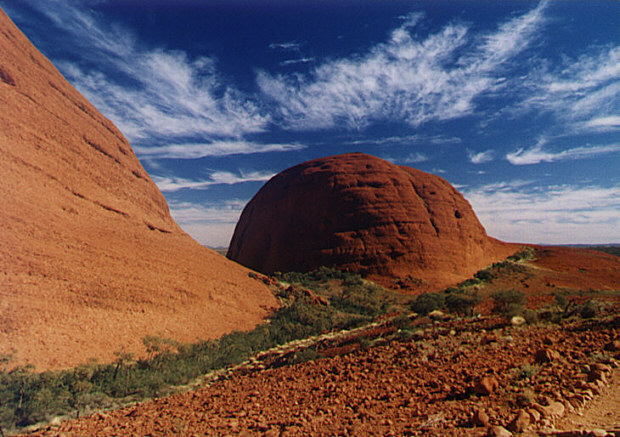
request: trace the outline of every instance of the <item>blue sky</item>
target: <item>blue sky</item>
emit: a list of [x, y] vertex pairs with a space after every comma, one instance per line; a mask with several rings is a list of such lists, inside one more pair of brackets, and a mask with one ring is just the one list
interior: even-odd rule
[[207, 0], [102, 1], [98, 0], [0, 0], [1, 6], [33, 42], [84, 95], [125, 134], [145, 168], [167, 198], [173, 216], [197, 241], [210, 246], [227, 246], [242, 207], [271, 176], [297, 163], [328, 155], [358, 151], [440, 175], [457, 187], [468, 199], [490, 235], [508, 241], [555, 244], [574, 243], [620, 243], [620, 32], [617, 28], [620, 6], [618, 2], [435, 1]]

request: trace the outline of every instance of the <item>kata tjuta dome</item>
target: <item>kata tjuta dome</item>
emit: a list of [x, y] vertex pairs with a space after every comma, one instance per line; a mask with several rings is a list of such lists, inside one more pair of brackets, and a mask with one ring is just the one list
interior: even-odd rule
[[10, 356], [9, 366], [32, 364], [40, 371], [78, 365], [94, 357], [102, 362], [114, 360], [119, 350], [140, 355], [146, 352], [142, 339], [148, 335], [161, 335], [183, 343], [218, 337], [230, 331], [251, 329], [268, 315], [266, 308], [277, 306], [277, 302], [268, 288], [248, 277], [248, 271], [200, 245], [183, 232], [171, 217], [164, 197], [139, 162], [130, 145], [118, 129], [84, 98], [32, 44], [0, 8], [0, 222], [0, 354]]
[[361, 153], [352, 153], [308, 161], [283, 171], [267, 182], [246, 206], [236, 227], [227, 255], [231, 259], [264, 273], [280, 271], [309, 271], [321, 266], [334, 267], [385, 278], [416, 278], [425, 283], [441, 286], [462, 280], [483, 267], [514, 252], [514, 247], [488, 237], [468, 202], [450, 183], [440, 177]]

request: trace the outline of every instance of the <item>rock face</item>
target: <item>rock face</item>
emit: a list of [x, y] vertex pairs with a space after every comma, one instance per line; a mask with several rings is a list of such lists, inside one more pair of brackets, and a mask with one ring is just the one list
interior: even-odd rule
[[141, 353], [141, 339], [148, 334], [188, 341], [215, 337], [233, 330], [250, 329], [266, 315], [266, 308], [276, 305], [274, 297], [264, 285], [248, 277], [248, 271], [198, 244], [182, 231], [170, 216], [166, 202], [139, 162], [122, 134], [67, 82], [48, 60], [38, 51], [0, 9], [0, 247], [0, 354], [11, 355], [10, 365], [33, 363], [40, 370], [73, 365], [93, 358], [112, 360], [116, 351]]
[[408, 276], [439, 286], [461, 280], [483, 267], [514, 252], [516, 248], [488, 237], [469, 204], [458, 191], [442, 178], [409, 167], [399, 166], [369, 155], [354, 153], [313, 160], [285, 170], [266, 183], [245, 208], [235, 230], [227, 256], [244, 265], [266, 273], [277, 271], [307, 271], [322, 266], [343, 268], [369, 275], [403, 278]]

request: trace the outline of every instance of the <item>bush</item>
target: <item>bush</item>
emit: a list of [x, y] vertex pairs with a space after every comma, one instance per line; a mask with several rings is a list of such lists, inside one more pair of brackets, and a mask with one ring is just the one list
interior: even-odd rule
[[517, 290], [512, 289], [510, 290], [501, 290], [493, 292], [492, 297], [495, 302], [493, 309], [494, 312], [501, 314], [509, 318], [514, 316], [523, 314], [525, 310], [526, 297], [524, 293]]
[[529, 247], [524, 247], [523, 249], [508, 257], [507, 256], [507, 260], [514, 262], [533, 260], [535, 256], [535, 252], [533, 248]]
[[587, 319], [593, 318], [597, 316], [599, 309], [598, 305], [594, 302], [590, 300], [585, 303], [579, 307], [579, 313], [582, 318]]
[[477, 293], [473, 294], [457, 293], [451, 293], [446, 296], [445, 301], [445, 306], [452, 312], [464, 315], [471, 315], [473, 312], [473, 308], [481, 301]]
[[523, 316], [528, 324], [534, 324], [538, 322], [539, 320], [539, 316], [537, 312], [533, 310], [529, 309], [525, 309], [523, 313]]
[[411, 310], [417, 313], [425, 315], [433, 311], [444, 307], [445, 302], [445, 298], [444, 294], [440, 293], [423, 293], [416, 298], [410, 305]]
[[474, 276], [474, 277], [483, 282], [490, 282], [497, 277], [489, 270], [491, 269], [485, 269], [477, 272]]

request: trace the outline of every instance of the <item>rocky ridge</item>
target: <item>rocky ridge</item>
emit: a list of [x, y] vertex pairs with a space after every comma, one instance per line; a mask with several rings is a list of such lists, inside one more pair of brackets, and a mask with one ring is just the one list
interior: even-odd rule
[[141, 338], [149, 333], [188, 342], [201, 338], [213, 338], [235, 329], [250, 329], [267, 314], [266, 308], [278, 305], [266, 287], [248, 277], [248, 271], [194, 242], [172, 219], [163, 196], [139, 162], [129, 144], [117, 128], [88, 102], [25, 37], [0, 9], [0, 173], [0, 336], [0, 354], [10, 357], [10, 365], [33, 364], [38, 370], [71, 366], [90, 359], [113, 360], [116, 352], [143, 353]]

